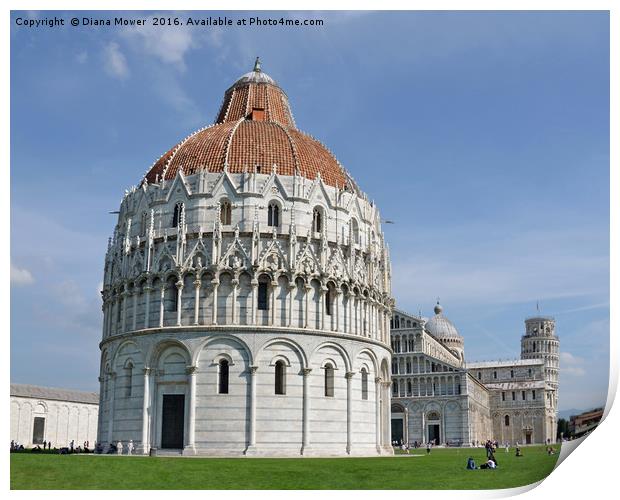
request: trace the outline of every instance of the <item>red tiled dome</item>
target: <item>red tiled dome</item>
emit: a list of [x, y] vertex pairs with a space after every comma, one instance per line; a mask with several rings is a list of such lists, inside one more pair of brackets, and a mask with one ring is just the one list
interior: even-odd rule
[[227, 90], [215, 124], [197, 131], [165, 153], [151, 168], [145, 176], [146, 182], [153, 183], [163, 179], [173, 179], [180, 169], [187, 176], [203, 170], [210, 172], [222, 172], [226, 165], [230, 173], [256, 170], [263, 173], [271, 172], [274, 164], [279, 175], [301, 175], [312, 180], [320, 173], [324, 182], [329, 185], [356, 189], [354, 182], [332, 154], [318, 141], [297, 129], [290, 109], [287, 97], [274, 80], [260, 70], [258, 59], [253, 71], [244, 75]]

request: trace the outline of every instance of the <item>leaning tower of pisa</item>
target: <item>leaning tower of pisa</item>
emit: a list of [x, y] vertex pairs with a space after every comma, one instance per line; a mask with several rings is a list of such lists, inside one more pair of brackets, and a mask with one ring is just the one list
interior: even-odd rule
[[559, 381], [559, 339], [555, 333], [555, 321], [553, 317], [538, 316], [525, 319], [526, 331], [521, 340], [521, 359], [540, 359], [544, 361], [545, 383], [545, 401], [544, 410], [541, 410], [541, 416], [544, 415], [545, 420], [546, 438], [554, 441], [556, 436], [557, 424], [558, 393]]

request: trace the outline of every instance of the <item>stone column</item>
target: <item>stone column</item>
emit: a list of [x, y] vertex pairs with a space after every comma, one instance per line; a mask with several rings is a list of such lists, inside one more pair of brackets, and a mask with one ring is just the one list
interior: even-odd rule
[[320, 324], [319, 328], [322, 330], [325, 330], [325, 311], [326, 307], [325, 302], [327, 287], [321, 285], [319, 290], [320, 290], [318, 305], [319, 311], [319, 316]]
[[165, 285], [162, 285], [160, 289], [160, 309], [159, 326], [161, 329], [164, 325], [164, 307], [165, 289]]
[[108, 336], [109, 307], [108, 300], [104, 298], [104, 302], [102, 306], [103, 318], [103, 326], [102, 331], [103, 329], [102, 335], [104, 339]]
[[149, 383], [150, 381], [150, 368], [144, 368], [143, 373], [143, 395], [142, 418], [142, 454], [148, 455], [150, 449], [148, 436], [149, 422], [150, 391]]
[[409, 444], [409, 432], [408, 423], [409, 413], [409, 409], [405, 407], [404, 412], [404, 437], [405, 443]]
[[184, 287], [184, 284], [182, 280], [180, 280], [176, 283], [177, 293], [177, 320], [176, 322], [177, 326], [181, 326], [182, 303], [182, 291]]
[[309, 414], [310, 408], [309, 379], [312, 368], [305, 368], [302, 370], [303, 378], [303, 406], [302, 439], [302, 454], [308, 451], [310, 440]]
[[251, 311], [252, 324], [255, 325], [257, 324], [257, 306], [258, 282], [255, 278], [251, 280], [252, 294], [252, 313]]
[[113, 372], [108, 373], [109, 381], [109, 394], [110, 398], [109, 402], [108, 421], [108, 434], [107, 438], [108, 448], [112, 442], [113, 438], [114, 409], [115, 391], [115, 377], [117, 373]]
[[269, 315], [270, 319], [270, 325], [275, 326], [276, 324], [276, 292], [278, 285], [277, 281], [272, 281], [270, 284], [270, 288], [271, 296], [270, 294], [271, 310]]
[[[340, 330], [340, 300], [341, 302], [343, 296], [342, 293], [341, 289], [336, 289], [336, 290], [334, 302], [335, 302], [335, 307], [333, 313], [335, 313], [335, 331], [339, 332]], [[332, 331], [334, 329], [333, 325], [332, 327]]]
[[293, 281], [292, 285], [289, 282], [288, 291], [288, 316], [286, 326], [292, 327], [293, 315], [294, 292], [297, 288]]
[[199, 325], [200, 300], [200, 296], [201, 282], [198, 276], [195, 281], [193, 283], [195, 287], [195, 297], [194, 320], [194, 325]]
[[150, 305], [150, 293], [152, 289], [152, 287], [148, 283], [144, 290], [146, 292], [145, 299], [145, 308], [144, 327], [145, 329], [149, 328]]
[[351, 454], [352, 438], [352, 379], [356, 372], [348, 372], [345, 374], [347, 386], [347, 441], [346, 450], [347, 454]]
[[[103, 441], [103, 425], [102, 427], [104, 402], [102, 398], [104, 395], [104, 378], [99, 375], [98, 380], [100, 384], [99, 401], [99, 405], [97, 419], [97, 429], [96, 442], [99, 443]], [[58, 439], [58, 430], [59, 412], [59, 408], [57, 408], [56, 419], [56, 430], [55, 441], [59, 440]], [[20, 415], [18, 412], [17, 431], [17, 438], [19, 438], [19, 429]], [[19, 408], [21, 409], [21, 405]]]
[[196, 454], [195, 445], [195, 424], [196, 402], [196, 376], [197, 366], [187, 366], [186, 372], [188, 376], [189, 390], [188, 427], [188, 441], [184, 448], [183, 454]]
[[137, 327], [137, 302], [138, 294], [134, 284], [133, 293], [132, 292], [133, 297], [133, 315], [132, 326], [132, 330], [135, 331]]
[[382, 411], [383, 409], [383, 443], [387, 450], [391, 450], [391, 444], [390, 435], [391, 431], [390, 412], [390, 403], [391, 387], [392, 383], [389, 381], [382, 383], [384, 387], [383, 390], [384, 394], [383, 405]]
[[126, 331], [127, 308], [127, 298], [129, 295], [127, 285], [124, 285], [124, 289], [121, 295], [120, 301], [121, 307], [121, 333], [127, 332]]
[[249, 439], [248, 447], [246, 450], [246, 454], [251, 454], [255, 451], [256, 445], [256, 377], [258, 366], [250, 366], [250, 406]]
[[376, 422], [376, 447], [379, 454], [381, 453], [382, 441], [382, 436], [381, 432], [382, 426], [381, 403], [382, 397], [381, 378], [377, 377], [375, 380], [375, 384]]
[[304, 300], [305, 298], [304, 317], [304, 328], [308, 328], [309, 324], [309, 295], [312, 288], [309, 284], [305, 284], [305, 295]]
[[233, 325], [238, 324], [237, 298], [239, 281], [236, 277], [231, 282], [233, 290], [232, 291], [232, 316], [231, 320]]
[[348, 318], [347, 325], [348, 333], [353, 334], [357, 333], [356, 332], [353, 322], [353, 306], [355, 294], [351, 291], [349, 291], [348, 294]]
[[362, 302], [362, 323], [365, 325], [361, 328], [364, 333], [364, 337], [368, 337], [368, 327], [370, 326], [368, 323], [368, 300], [365, 296]]
[[213, 286], [213, 291], [212, 295], [213, 299], [212, 324], [217, 326], [217, 320], [218, 298], [218, 292], [219, 280], [215, 278], [211, 281], [211, 282]]

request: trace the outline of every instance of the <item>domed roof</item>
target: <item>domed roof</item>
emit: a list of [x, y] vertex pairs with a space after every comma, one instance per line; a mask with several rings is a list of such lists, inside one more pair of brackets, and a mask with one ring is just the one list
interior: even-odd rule
[[255, 63], [254, 68], [251, 72], [249, 72], [243, 75], [230, 87], [232, 88], [237, 87], [249, 83], [265, 83], [277, 86], [275, 80], [261, 70], [261, 65], [260, 60], [257, 56]]
[[434, 309], [435, 315], [425, 323], [425, 329], [438, 340], [449, 338], [456, 338], [461, 339], [461, 337], [453, 323], [443, 315], [443, 309], [438, 301]]
[[241, 173], [245, 171], [269, 174], [274, 168], [279, 175], [300, 175], [312, 180], [320, 175], [326, 184], [358, 191], [355, 182], [329, 150], [319, 141], [297, 129], [286, 95], [271, 77], [262, 72], [258, 58], [253, 71], [242, 76], [227, 90], [215, 124], [196, 131], [169, 150], [150, 168], [145, 177], [146, 182], [153, 183], [174, 178], [180, 169], [187, 176], [201, 171]]

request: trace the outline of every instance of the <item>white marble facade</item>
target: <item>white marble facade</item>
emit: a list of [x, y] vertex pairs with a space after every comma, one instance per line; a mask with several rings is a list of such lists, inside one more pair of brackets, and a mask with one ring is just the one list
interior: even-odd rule
[[86, 441], [93, 448], [97, 435], [98, 407], [98, 395], [94, 393], [62, 389], [49, 388], [22, 384], [11, 384], [10, 398], [11, 412], [10, 434], [11, 440], [28, 448], [38, 445], [43, 445], [43, 441], [56, 448], [68, 447], [73, 440], [75, 447], [83, 446]]
[[106, 255], [103, 295], [104, 320], [101, 347], [99, 441], [105, 444], [132, 439], [140, 452], [221, 455], [365, 455], [390, 454], [390, 320], [392, 308], [390, 265], [377, 207], [358, 189], [344, 189], [324, 182], [320, 174], [311, 180], [298, 172], [284, 176], [275, 169], [213, 172], [205, 169], [187, 176], [180, 169], [173, 179], [145, 182], [129, 190], [122, 200], [117, 224]]
[[433, 440], [436, 444], [466, 446], [482, 443], [491, 438], [501, 443], [528, 444], [554, 442], [556, 437], [559, 344], [553, 318], [538, 317], [526, 319], [526, 332], [521, 341], [521, 359], [507, 361], [465, 362], [464, 341], [454, 326], [443, 314], [443, 309], [437, 304], [434, 317], [427, 319], [396, 310], [391, 324], [393, 356], [392, 363], [392, 440], [425, 443]]

